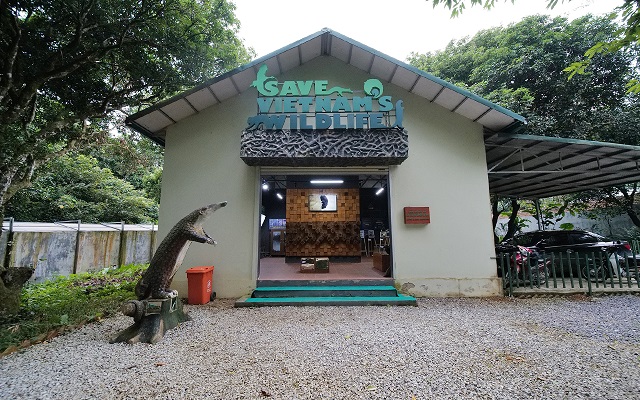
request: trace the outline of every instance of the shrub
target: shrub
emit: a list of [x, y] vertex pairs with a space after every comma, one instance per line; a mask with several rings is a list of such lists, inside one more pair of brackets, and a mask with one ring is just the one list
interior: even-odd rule
[[127, 265], [116, 269], [106, 268], [98, 272], [80, 274], [60, 277], [43, 283], [26, 285], [22, 290], [21, 308], [18, 314], [2, 316], [0, 320], [0, 353], [6, 354], [27, 346], [47, 340], [65, 331], [81, 326], [86, 323], [96, 321], [115, 313], [123, 302], [134, 297], [135, 284], [148, 265]]

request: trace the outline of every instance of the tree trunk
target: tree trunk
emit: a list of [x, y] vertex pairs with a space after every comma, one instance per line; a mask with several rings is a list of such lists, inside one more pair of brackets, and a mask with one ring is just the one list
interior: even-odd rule
[[516, 221], [518, 212], [520, 208], [519, 202], [515, 199], [511, 199], [511, 212], [508, 223], [508, 227], [507, 232], [503, 240], [511, 238], [517, 231], [517, 225]]
[[0, 272], [0, 315], [5, 314], [14, 314], [19, 313], [22, 288], [34, 272], [33, 268], [25, 267], [20, 267], [18, 268], [7, 268]]

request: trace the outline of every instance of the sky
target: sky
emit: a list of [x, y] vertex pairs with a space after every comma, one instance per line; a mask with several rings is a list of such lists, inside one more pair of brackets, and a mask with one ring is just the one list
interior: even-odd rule
[[601, 15], [613, 11], [615, 6], [622, 4], [622, 0], [574, 0], [558, 4], [553, 10], [546, 9], [546, 0], [518, 0], [514, 3], [498, 0], [495, 8], [489, 11], [477, 6], [466, 9], [461, 16], [451, 19], [449, 10], [441, 5], [434, 9], [431, 2], [419, 0], [231, 0], [236, 6], [236, 15], [241, 23], [239, 37], [261, 57], [317, 32], [324, 28], [328, 28], [403, 62], [412, 52], [425, 53], [444, 49], [449, 42], [471, 36], [481, 30], [517, 22], [530, 15], [541, 14], [567, 17], [571, 20], [587, 14]]

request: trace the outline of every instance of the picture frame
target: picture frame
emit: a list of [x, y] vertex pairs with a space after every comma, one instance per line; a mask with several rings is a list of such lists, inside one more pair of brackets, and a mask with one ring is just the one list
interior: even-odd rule
[[337, 212], [337, 194], [323, 194], [309, 194], [309, 211], [314, 212]]

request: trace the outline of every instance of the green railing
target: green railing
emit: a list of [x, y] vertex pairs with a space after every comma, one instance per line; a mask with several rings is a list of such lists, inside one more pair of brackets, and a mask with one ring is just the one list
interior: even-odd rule
[[609, 289], [640, 288], [640, 257], [636, 257], [637, 252], [633, 250], [626, 254], [622, 254], [604, 250], [600, 251], [553, 253], [542, 253], [534, 257], [520, 257], [518, 253], [497, 253], [498, 271], [503, 280], [505, 295], [511, 296], [516, 288], [545, 289], [573, 289], [577, 292], [591, 294], [595, 292], [603, 292]]

